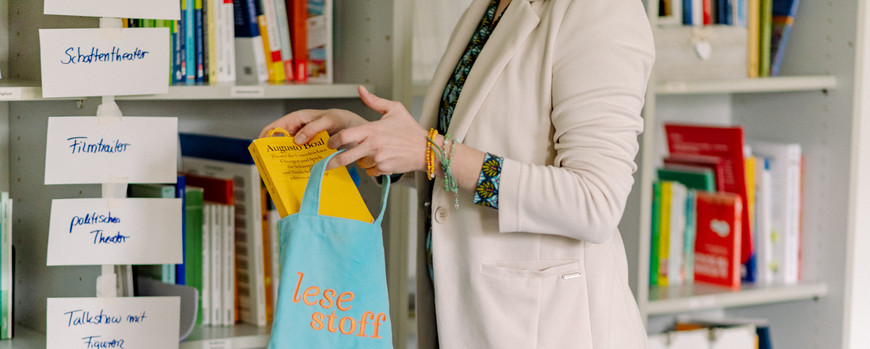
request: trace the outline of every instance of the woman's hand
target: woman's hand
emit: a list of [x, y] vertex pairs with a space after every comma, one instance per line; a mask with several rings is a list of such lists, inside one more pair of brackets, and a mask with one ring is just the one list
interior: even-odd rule
[[427, 145], [426, 137], [427, 133], [410, 114], [401, 103], [381, 98], [376, 96], [360, 86], [359, 91], [362, 100], [367, 106], [383, 115], [379, 121], [357, 124], [342, 129], [330, 137], [327, 145], [331, 148], [344, 148], [348, 150], [335, 156], [328, 165], [328, 169], [335, 167], [347, 165], [355, 161], [371, 176], [377, 176], [385, 174], [403, 173], [419, 170], [425, 170], [425, 153]]
[[332, 135], [346, 128], [358, 126], [369, 122], [357, 114], [346, 110], [337, 109], [319, 110], [307, 109], [293, 112], [286, 115], [266, 126], [261, 132], [259, 136], [261, 138], [267, 136], [269, 131], [275, 128], [280, 127], [287, 131], [290, 135], [294, 136], [294, 142], [301, 145], [306, 143], [320, 132], [325, 131]]

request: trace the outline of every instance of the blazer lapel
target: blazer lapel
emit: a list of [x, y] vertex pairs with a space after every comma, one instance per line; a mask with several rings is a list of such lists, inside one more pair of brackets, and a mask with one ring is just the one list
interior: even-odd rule
[[[458, 141], [463, 141], [468, 129], [478, 112], [485, 98], [507, 64], [540, 21], [540, 18], [528, 0], [513, 0], [506, 10], [492, 35], [488, 40], [473, 66], [466, 81], [456, 105], [449, 129], [449, 133]], [[460, 50], [464, 50], [465, 44]]]

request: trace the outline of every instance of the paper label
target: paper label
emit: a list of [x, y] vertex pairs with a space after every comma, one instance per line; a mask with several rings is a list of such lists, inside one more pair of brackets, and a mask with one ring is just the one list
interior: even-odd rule
[[169, 35], [168, 28], [101, 28], [97, 29], [40, 29], [40, 39], [43, 98], [62, 97], [163, 94], [168, 93], [169, 77]]
[[177, 179], [177, 160], [178, 154], [177, 117], [122, 117], [119, 122], [103, 123], [96, 117], [50, 117], [48, 123], [46, 150], [45, 184], [89, 184], [122, 182], [129, 183], [175, 183]]
[[46, 347], [50, 349], [59, 348], [67, 349], [116, 348], [132, 349], [147, 348], [179, 348], [180, 297], [123, 297], [121, 298], [47, 298], [46, 335]]
[[[125, 199], [53, 199], [51, 208], [48, 247], [47, 265], [157, 264], [175, 264], [182, 263], [182, 199], [136, 198]], [[110, 207], [110, 200], [115, 203]]]

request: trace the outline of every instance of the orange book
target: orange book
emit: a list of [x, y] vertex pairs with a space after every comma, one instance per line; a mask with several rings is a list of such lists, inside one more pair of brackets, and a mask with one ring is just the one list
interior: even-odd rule
[[296, 81], [307, 81], [307, 63], [308, 59], [307, 22], [308, 13], [307, 6], [307, 0], [286, 0], [286, 7], [288, 14], [288, 18], [290, 29], [291, 42], [293, 59], [292, 58], [293, 72], [293, 76]]

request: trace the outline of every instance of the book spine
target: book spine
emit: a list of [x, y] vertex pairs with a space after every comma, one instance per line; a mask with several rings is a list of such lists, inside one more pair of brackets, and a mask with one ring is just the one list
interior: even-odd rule
[[651, 221], [650, 255], [649, 272], [649, 281], [651, 286], [658, 286], [658, 278], [660, 261], [659, 252], [661, 220], [661, 181], [657, 181], [653, 183], [653, 195]]
[[280, 40], [279, 41], [284, 74], [284, 80], [292, 82], [293, 78], [292, 49], [290, 37], [290, 32], [287, 7], [285, 0], [271, 0], [274, 4], [274, 10], [276, 18], [277, 29]]
[[194, 0], [183, 0], [185, 5], [182, 15], [185, 17], [185, 28], [184, 32], [185, 36], [185, 59], [186, 65], [185, 80], [187, 83], [191, 83], [195, 82], [196, 74], [196, 34]]
[[207, 49], [205, 46], [207, 38], [205, 38], [206, 33], [204, 27], [204, 22], [205, 18], [203, 12], [203, 0], [195, 0], [194, 8], [195, 38], [195, 57], [196, 61], [195, 80], [196, 82], [200, 83], [204, 82], [205, 75], [204, 60], [204, 55]]
[[283, 60], [281, 48], [281, 36], [279, 32], [278, 21], [278, 16], [276, 12], [275, 0], [260, 0], [262, 5], [268, 39], [264, 43], [268, 41], [268, 55], [270, 56], [271, 62], [269, 81], [278, 82], [283, 81], [285, 77]]
[[223, 317], [224, 313], [223, 304], [223, 283], [222, 279], [223, 271], [223, 235], [224, 208], [229, 204], [215, 204], [212, 208], [212, 214], [210, 222], [211, 229], [209, 233], [211, 242], [209, 247], [211, 258], [208, 262], [210, 266], [210, 272], [211, 284], [204, 286], [211, 289], [212, 299], [211, 298], [212, 317], [211, 321], [212, 325], [217, 326], [224, 324]]
[[288, 0], [288, 18], [290, 22], [291, 44], [293, 47], [293, 75], [295, 80], [301, 82], [307, 81], [308, 77], [307, 69], [308, 59], [308, 48], [307, 21], [308, 15], [307, 4], [307, 0]]
[[218, 20], [218, 16], [220, 12], [220, 8], [221, 0], [205, 0], [207, 5], [205, 7], [206, 12], [205, 21], [207, 30], [205, 30], [207, 39], [206, 44], [207, 52], [204, 56], [205, 72], [205, 82], [214, 82], [218, 81], [218, 67], [221, 62], [217, 53], [219, 49], [218, 34], [218, 27], [220, 24]]
[[759, 77], [770, 77], [770, 59], [772, 32], [772, 0], [761, 0], [760, 14], [759, 43]]
[[223, 250], [223, 259], [222, 263], [223, 269], [222, 281], [223, 289], [223, 304], [224, 314], [223, 319], [225, 325], [231, 325], [235, 323], [236, 319], [236, 307], [235, 303], [237, 294], [236, 287], [235, 273], [236, 269], [235, 265], [236, 261], [235, 254], [235, 208], [231, 205], [227, 205], [224, 209], [223, 236], [222, 240]]
[[661, 186], [662, 188], [660, 219], [659, 238], [659, 261], [658, 286], [669, 286], [667, 275], [669, 263], [670, 243], [670, 226], [672, 203], [671, 205], [672, 191], [671, 186], [672, 182], [668, 181], [663, 181]]
[[211, 267], [210, 262], [212, 258], [210, 247], [212, 243], [211, 236], [211, 231], [212, 227], [210, 223], [214, 212], [214, 204], [206, 203], [203, 208], [203, 224], [202, 229], [203, 233], [202, 240], [202, 281], [204, 286], [201, 291], [201, 297], [202, 325], [206, 326], [215, 324], [213, 321], [213, 313], [212, 300], [215, 296], [212, 291], [210, 285], [214, 282], [211, 276]]

